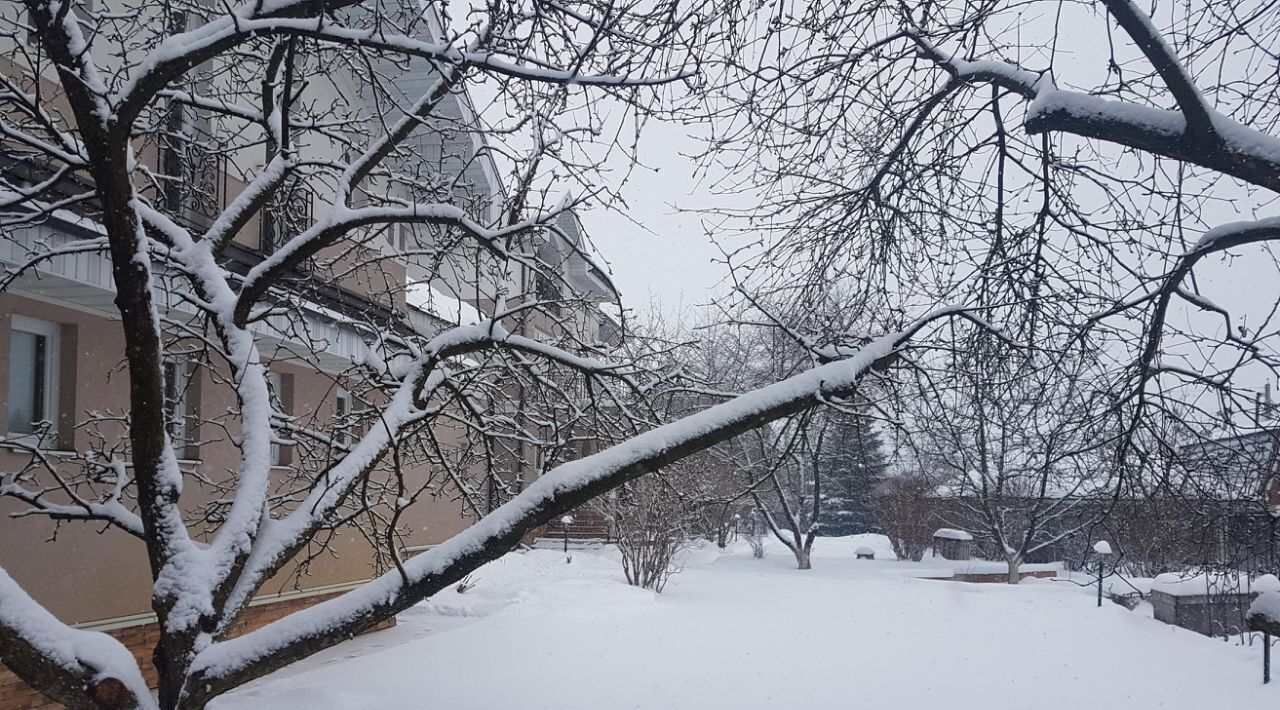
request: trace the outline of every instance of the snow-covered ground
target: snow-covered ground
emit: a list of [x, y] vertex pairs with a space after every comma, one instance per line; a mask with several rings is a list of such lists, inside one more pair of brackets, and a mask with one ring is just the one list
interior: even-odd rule
[[[945, 562], [895, 563], [883, 537], [859, 536], [816, 542], [813, 570], [798, 572], [784, 548], [774, 545], [764, 560], [753, 559], [744, 546], [725, 553], [703, 547], [686, 555], [684, 569], [661, 596], [626, 586], [611, 550], [575, 551], [570, 565], [560, 553], [544, 549], [511, 554], [475, 573], [476, 586], [463, 594], [450, 590], [402, 615], [397, 628], [362, 637], [259, 681], [213, 704], [216, 710], [303, 708], [319, 710], [398, 708], [608, 710], [627, 708], [771, 710], [782, 708], [846, 708], [1040, 710], [1270, 707], [1280, 704], [1280, 685], [1260, 685], [1260, 649], [1205, 638], [1111, 603], [1095, 609], [1092, 591], [1069, 582], [1029, 581], [1017, 586], [967, 584], [918, 578], [950, 569]], [[876, 548], [877, 561], [855, 561], [853, 551], [864, 544]]]

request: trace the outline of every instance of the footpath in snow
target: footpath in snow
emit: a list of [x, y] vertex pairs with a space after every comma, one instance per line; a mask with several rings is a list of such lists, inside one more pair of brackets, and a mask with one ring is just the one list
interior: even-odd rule
[[[420, 708], [553, 710], [854, 708], [979, 710], [1186, 709], [1280, 706], [1280, 684], [1260, 685], [1260, 649], [1206, 638], [1110, 603], [1096, 609], [1091, 590], [1066, 582], [1028, 580], [1017, 586], [961, 583], [919, 578], [950, 570], [950, 563], [896, 563], [879, 535], [816, 541], [813, 570], [798, 572], [786, 550], [774, 545], [764, 560], [753, 559], [744, 545], [726, 553], [702, 547], [685, 555], [684, 568], [660, 595], [626, 586], [613, 550], [575, 551], [570, 565], [558, 551], [538, 550], [514, 553], [477, 571], [469, 592], [447, 591], [401, 615], [398, 628], [361, 637], [259, 681], [214, 703], [215, 710], [309, 709], [356, 710]], [[867, 544], [876, 549], [876, 561], [855, 561], [854, 550]]]

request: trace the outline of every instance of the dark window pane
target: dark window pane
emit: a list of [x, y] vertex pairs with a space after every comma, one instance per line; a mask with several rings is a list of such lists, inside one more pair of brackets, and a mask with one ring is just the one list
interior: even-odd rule
[[32, 433], [36, 427], [32, 424], [45, 419], [46, 358], [47, 340], [45, 336], [14, 330], [11, 335], [9, 370], [8, 409], [9, 419], [8, 430], [12, 433]]

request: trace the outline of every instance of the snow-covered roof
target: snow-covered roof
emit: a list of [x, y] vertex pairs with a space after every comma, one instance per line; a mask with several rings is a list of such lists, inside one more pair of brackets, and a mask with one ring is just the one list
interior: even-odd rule
[[933, 533], [933, 538], [947, 539], [961, 541], [970, 541], [974, 539], [971, 534], [963, 530], [948, 528], [940, 528]]
[[438, 288], [427, 282], [412, 282], [406, 289], [406, 302], [411, 305], [452, 324], [461, 325], [470, 325], [479, 323], [483, 318], [479, 309], [469, 303]]
[[1203, 596], [1211, 594], [1265, 592], [1273, 591], [1280, 592], [1280, 579], [1270, 574], [1251, 579], [1246, 574], [1232, 573], [1204, 573], [1193, 575], [1182, 575], [1175, 573], [1164, 573], [1154, 578], [1150, 591], [1181, 597], [1190, 596]]
[[874, 551], [872, 548], [865, 546], [860, 546], [855, 551], [855, 555], [870, 555], [874, 556]]

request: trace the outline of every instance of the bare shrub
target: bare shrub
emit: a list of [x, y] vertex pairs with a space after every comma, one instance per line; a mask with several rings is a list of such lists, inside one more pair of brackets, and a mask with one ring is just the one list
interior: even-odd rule
[[658, 592], [662, 591], [671, 575], [679, 571], [675, 559], [678, 553], [686, 547], [691, 537], [694, 515], [681, 497], [657, 476], [647, 476], [628, 486], [605, 504], [605, 509], [617, 532], [617, 545], [621, 555], [624, 573], [629, 584]]
[[919, 561], [930, 543], [932, 531], [935, 526], [933, 493], [936, 485], [929, 476], [921, 473], [907, 473], [888, 478], [882, 485], [874, 500], [874, 510], [877, 521], [889, 539], [893, 550], [899, 559]]

